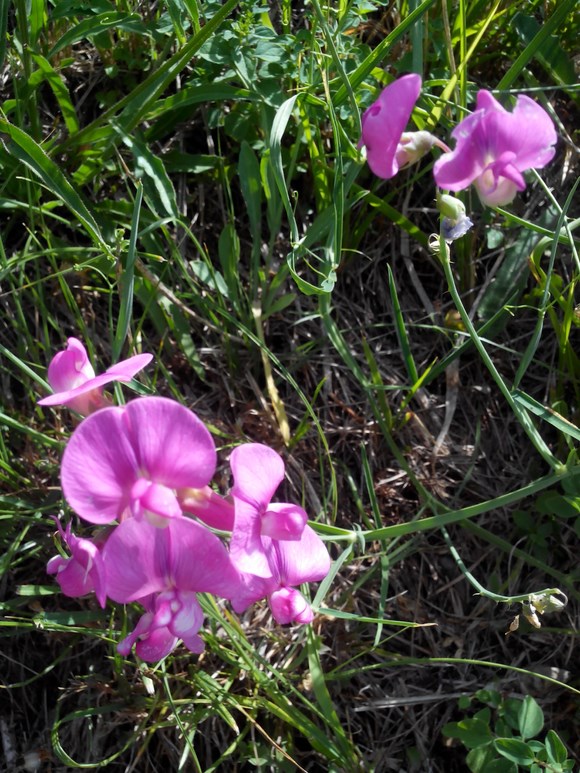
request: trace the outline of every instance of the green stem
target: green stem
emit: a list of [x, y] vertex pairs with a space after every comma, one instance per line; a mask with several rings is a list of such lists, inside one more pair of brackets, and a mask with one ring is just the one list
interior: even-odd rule
[[455, 282], [451, 265], [449, 247], [442, 234], [439, 241], [440, 251], [440, 258], [444, 271], [450, 293], [463, 323], [481, 358], [511, 409], [537, 451], [556, 472], [564, 469], [564, 465], [553, 455], [531, 421], [527, 413], [516, 403], [510, 390], [494, 364], [483, 344], [465, 308]]

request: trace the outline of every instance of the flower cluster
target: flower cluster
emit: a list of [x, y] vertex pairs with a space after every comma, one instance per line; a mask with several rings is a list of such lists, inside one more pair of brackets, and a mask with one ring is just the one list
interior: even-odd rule
[[[197, 593], [209, 593], [230, 600], [236, 613], [261, 599], [267, 599], [277, 623], [309, 623], [313, 618], [312, 608], [296, 586], [325, 578], [331, 562], [323, 542], [307, 524], [307, 513], [296, 504], [271, 502], [284, 476], [284, 462], [275, 450], [260, 444], [244, 444], [233, 451], [230, 460], [234, 484], [228, 499], [218, 495], [210, 486], [218, 461], [212, 435], [195, 414], [174, 400], [160, 397], [139, 397], [122, 406], [109, 405], [102, 396], [102, 386], [110, 380], [127, 381], [152, 358], [149, 354], [134, 357], [108, 369], [103, 376], [95, 376], [81, 341], [69, 339], [67, 350], [56, 355], [48, 369], [49, 382], [59, 392], [40, 404], [67, 404], [88, 415], [72, 433], [62, 459], [61, 480], [64, 499], [82, 520], [100, 527], [92, 539], [78, 537], [57, 523], [62, 542], [69, 551], [50, 560], [46, 571], [54, 575], [65, 595], [76, 597], [93, 592], [103, 608], [107, 599], [124, 604], [138, 602], [145, 610], [134, 630], [118, 644], [118, 651], [126, 656], [133, 648], [141, 659], [154, 662], [168, 655], [181, 639], [192, 652], [200, 653], [204, 645], [199, 633], [204, 618]], [[231, 532], [229, 549], [212, 529]]]
[[[423, 131], [405, 131], [421, 89], [421, 77], [412, 73], [401, 77], [385, 88], [379, 97], [362, 115], [362, 136], [358, 146], [365, 146], [367, 159], [371, 170], [378, 176], [389, 180], [402, 168], [417, 161], [435, 145], [445, 151], [434, 165], [435, 182], [440, 188], [455, 192], [466, 189], [473, 183], [483, 204], [490, 206], [500, 206], [510, 203], [518, 192], [525, 189], [524, 171], [542, 168], [554, 157], [557, 136], [553, 121], [543, 108], [525, 95], [518, 96], [513, 112], [507, 111], [487, 90], [480, 90], [477, 95], [476, 110], [455, 127], [451, 135], [457, 142], [453, 151], [430, 133]], [[465, 222], [461, 221], [458, 232], [465, 233]]]

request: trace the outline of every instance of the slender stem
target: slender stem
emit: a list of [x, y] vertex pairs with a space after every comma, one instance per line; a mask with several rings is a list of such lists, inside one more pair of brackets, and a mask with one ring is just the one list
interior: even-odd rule
[[513, 395], [495, 366], [483, 344], [466, 310], [456, 285], [450, 260], [450, 253], [448, 245], [442, 234], [439, 241], [440, 251], [440, 257], [450, 293], [463, 323], [484, 363], [508, 404], [537, 451], [554, 470], [561, 470], [565, 467], [552, 453], [540, 435], [527, 414], [515, 401]]
[[477, 590], [478, 594], [499, 603], [517, 603], [528, 602], [531, 596], [545, 596], [561, 595], [564, 599], [564, 605], [568, 601], [567, 597], [559, 588], [549, 588], [534, 592], [510, 596], [493, 593], [480, 584], [474, 576], [468, 570], [454, 546], [451, 540], [446, 528], [442, 527], [441, 531], [452, 555], [457, 565], [461, 572], [472, 586]]

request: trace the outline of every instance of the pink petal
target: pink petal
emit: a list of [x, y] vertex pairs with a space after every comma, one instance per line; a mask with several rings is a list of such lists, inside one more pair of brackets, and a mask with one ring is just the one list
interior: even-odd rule
[[389, 179], [397, 173], [399, 166], [396, 157], [397, 148], [420, 92], [422, 82], [419, 75], [409, 74], [397, 79], [383, 90], [380, 96], [362, 115], [362, 134], [361, 143], [366, 146], [368, 163], [373, 173], [382, 178]]
[[61, 479], [64, 496], [69, 504], [81, 517], [90, 522], [104, 524], [121, 518], [128, 505], [130, 488], [137, 476], [139, 463], [125, 433], [123, 417], [126, 408], [110, 407], [92, 414], [79, 425], [68, 442], [62, 460]]
[[227, 531], [232, 531], [234, 524], [234, 508], [233, 504], [214, 492], [208, 485], [201, 489], [184, 488], [177, 491], [178, 500], [183, 511], [194, 515], [212, 528]]
[[54, 391], [59, 392], [74, 388], [95, 377], [95, 373], [88, 359], [86, 350], [82, 342], [75, 338], [68, 338], [66, 349], [56, 354], [49, 364], [47, 374], [49, 383]]
[[185, 487], [201, 488], [208, 484], [214, 474], [216, 465], [216, 453], [213, 439], [202, 421], [192, 412], [172, 399], [158, 397], [144, 397], [132, 401], [125, 406], [124, 428], [135, 454], [139, 470], [143, 471], [149, 479], [173, 489]]
[[138, 641], [135, 648], [136, 655], [141, 659], [147, 662], [156, 662], [165, 658], [174, 650], [178, 643], [178, 638], [173, 635], [169, 629], [164, 627], [156, 629]]
[[139, 500], [139, 505], [142, 512], [149, 513], [165, 518], [179, 518], [182, 514], [181, 508], [173, 491], [165, 486], [151, 482]]
[[230, 463], [234, 478], [234, 484], [232, 492], [234, 496], [254, 505], [259, 510], [266, 510], [276, 490], [284, 478], [284, 462], [278, 453], [268, 446], [261, 444], [245, 444], [235, 448], [231, 455]]
[[[462, 190], [484, 174], [484, 180], [478, 179], [478, 190], [482, 191], [482, 202], [495, 205], [509, 203], [515, 195], [515, 189], [523, 190], [525, 183], [520, 173], [531, 168], [542, 168], [554, 157], [557, 133], [550, 117], [542, 107], [526, 96], [520, 95], [513, 113], [502, 108], [489, 92], [479, 91], [476, 112], [459, 123], [451, 135], [458, 141], [455, 150], [442, 156], [433, 167], [437, 186], [454, 191]], [[490, 184], [490, 171], [495, 181]], [[505, 167], [503, 173], [499, 166]]]
[[293, 623], [305, 624], [309, 623], [314, 619], [314, 615], [310, 606], [300, 592], [293, 588], [283, 587], [273, 593], [268, 598], [269, 603], [274, 619], [280, 624], [286, 624]]
[[166, 590], [170, 585], [169, 575], [170, 571], [170, 544], [169, 527], [165, 529], [157, 529], [145, 520], [141, 521], [131, 518], [126, 520], [114, 529], [103, 550], [102, 556], [107, 572], [106, 593], [111, 599], [120, 603], [129, 603], [154, 593]]
[[102, 388], [109, 383], [116, 381], [126, 382], [131, 380], [135, 374], [151, 361], [153, 355], [147, 354], [137, 355], [114, 365], [101, 375], [96, 376], [86, 356], [86, 351], [80, 341], [70, 338], [67, 350], [56, 355], [48, 368], [48, 379], [55, 393], [38, 401], [39, 406], [65, 405], [82, 414], [87, 415], [106, 405], [101, 395]]
[[308, 517], [306, 512], [300, 507], [296, 505], [288, 503], [271, 503], [268, 507], [268, 509], [261, 519], [261, 535], [266, 536], [276, 540], [299, 540], [307, 523]]
[[238, 593], [241, 580], [239, 572], [233, 565], [229, 554], [219, 538], [203, 526], [187, 518], [178, 518], [170, 521], [167, 530], [170, 540], [170, 575], [173, 587], [181, 591], [207, 592], [226, 598], [232, 598]]
[[331, 564], [330, 557], [324, 543], [311, 527], [306, 526], [300, 541], [273, 541], [270, 557], [270, 564], [274, 570], [273, 574], [282, 586], [296, 586], [302, 583], [322, 580], [328, 573]]
[[133, 356], [127, 359], [121, 361], [111, 366], [105, 371], [105, 375], [112, 377], [117, 381], [130, 381], [135, 375], [152, 361], [154, 355], [147, 353]]
[[272, 578], [272, 571], [264, 550], [264, 543], [269, 542], [267, 537], [261, 538], [261, 515], [254, 505], [234, 495], [235, 513], [235, 520], [230, 545], [230, 554], [234, 564], [240, 571], [264, 578]]

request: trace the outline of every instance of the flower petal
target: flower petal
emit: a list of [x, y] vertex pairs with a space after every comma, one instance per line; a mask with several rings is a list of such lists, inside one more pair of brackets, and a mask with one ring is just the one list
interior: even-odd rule
[[61, 471], [62, 488], [66, 500], [79, 516], [92, 523], [104, 524], [121, 518], [128, 504], [130, 488], [137, 476], [138, 461], [125, 433], [123, 418], [126, 408], [110, 407], [97, 412], [82, 421], [70, 438], [63, 456]]
[[230, 456], [230, 463], [234, 478], [234, 485], [231, 493], [236, 497], [254, 505], [259, 510], [266, 510], [276, 490], [284, 478], [284, 462], [278, 453], [266, 445], [249, 443], [236, 447]]
[[306, 526], [300, 541], [273, 541], [270, 563], [276, 565], [274, 574], [281, 586], [294, 586], [307, 582], [322, 580], [328, 573], [331, 564], [330, 557], [324, 543], [311, 527]]
[[302, 594], [294, 588], [283, 587], [268, 596], [268, 600], [273, 616], [277, 623], [284, 624], [294, 623], [305, 624], [309, 623], [314, 619], [314, 615], [310, 606]]
[[186, 487], [201, 488], [208, 484], [214, 474], [217, 460], [214, 442], [203, 422], [192, 412], [172, 399], [159, 397], [144, 397], [129, 402], [125, 408], [124, 429], [134, 450], [139, 469], [145, 472], [147, 477], [172, 489]]
[[397, 148], [421, 89], [421, 77], [415, 74], [409, 74], [399, 78], [385, 88], [375, 102], [363, 113], [361, 142], [366, 148], [368, 164], [374, 174], [385, 179], [393, 177], [400, 167], [396, 157]]
[[308, 517], [307, 513], [299, 506], [289, 503], [271, 503], [268, 507], [268, 509], [261, 519], [261, 535], [266, 536], [276, 540], [299, 540], [307, 523]]
[[226, 598], [232, 598], [238, 593], [241, 580], [239, 572], [234, 566], [226, 549], [218, 537], [203, 526], [187, 518], [177, 518], [170, 521], [167, 528], [161, 531], [168, 531], [170, 542], [170, 575], [173, 587], [183, 591], [207, 592]]
[[272, 571], [264, 549], [264, 545], [270, 541], [268, 537], [261, 538], [261, 516], [255, 505], [249, 503], [244, 500], [234, 496], [235, 512], [235, 520], [230, 545], [230, 555], [234, 564], [240, 571], [249, 573], [261, 578], [272, 578]]
[[165, 529], [158, 529], [147, 522], [129, 518], [114, 529], [103, 549], [102, 558], [106, 568], [106, 586], [107, 594], [111, 599], [120, 603], [129, 603], [151, 594], [167, 590], [170, 585], [170, 545], [169, 526]]

